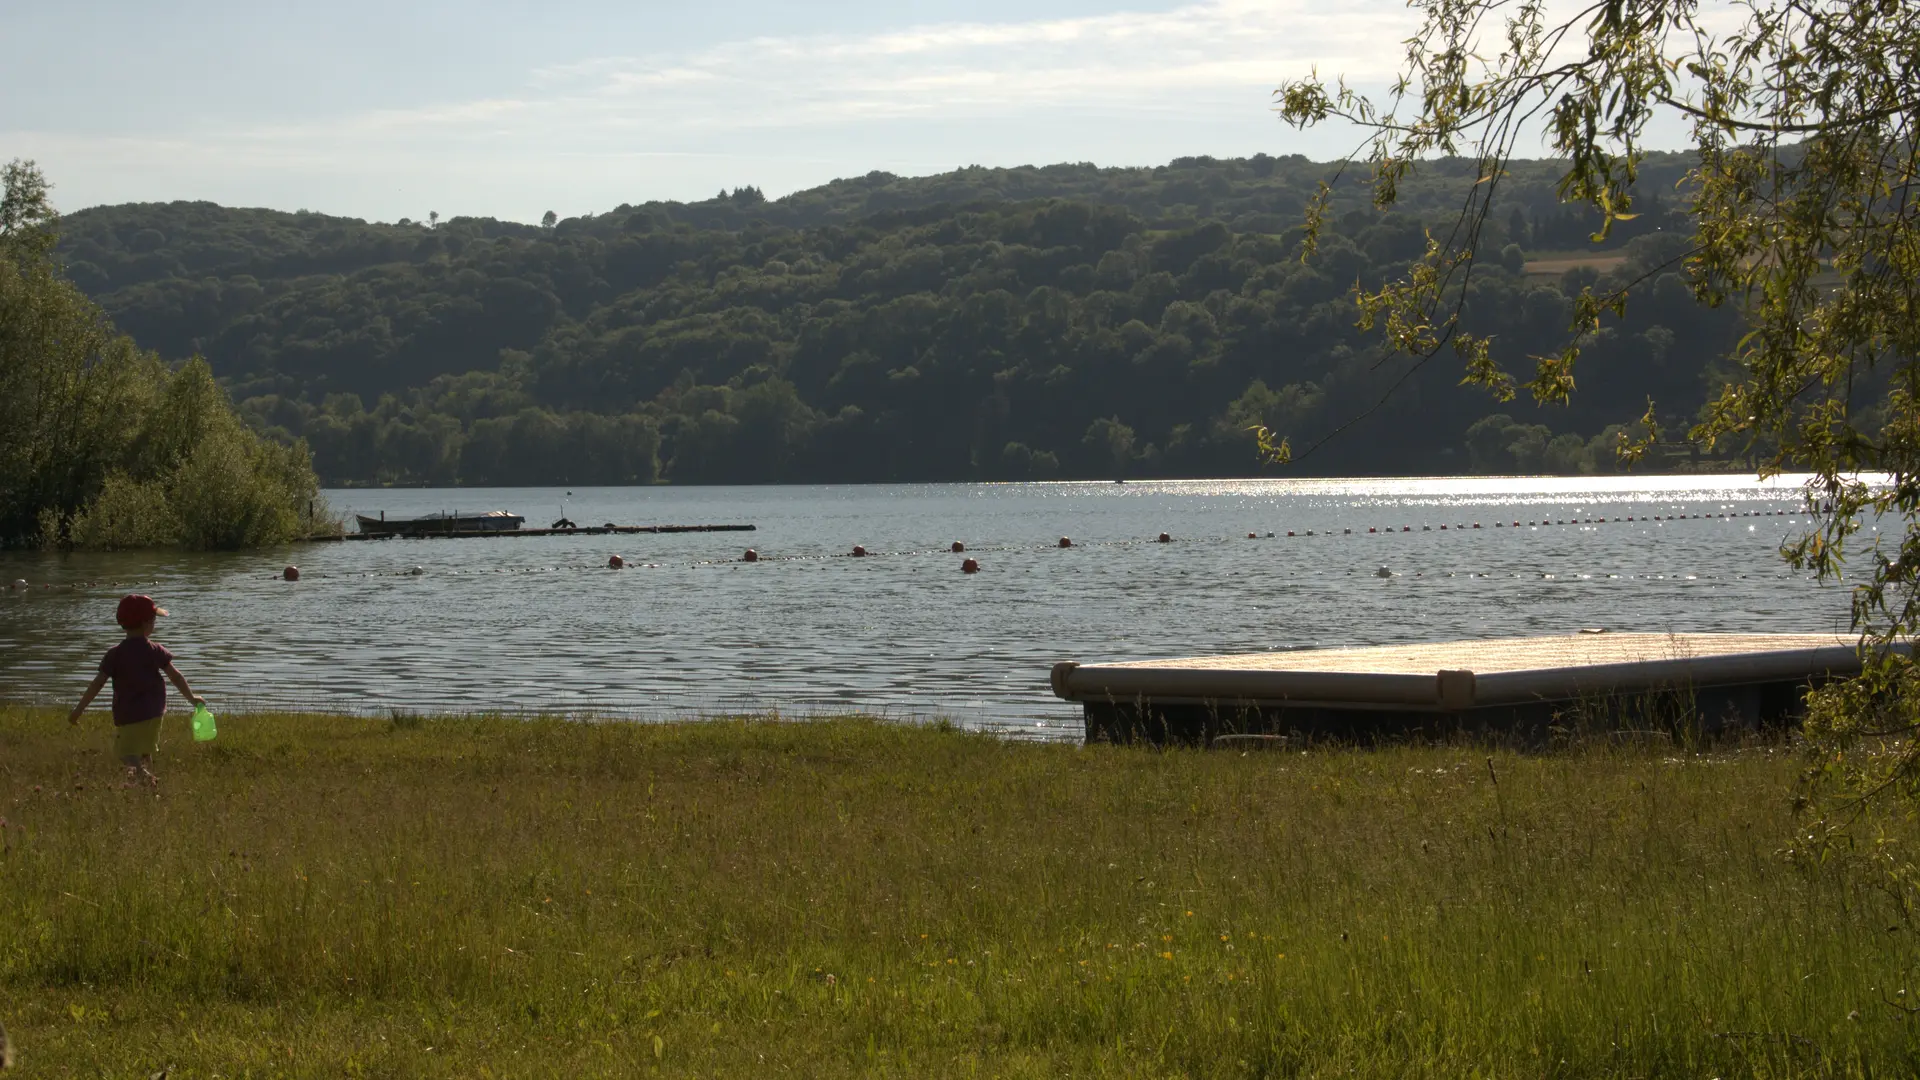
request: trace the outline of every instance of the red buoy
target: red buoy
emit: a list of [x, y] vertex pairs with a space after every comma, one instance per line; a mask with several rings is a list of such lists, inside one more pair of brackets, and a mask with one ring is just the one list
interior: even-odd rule
[[868, 554], [864, 546], [856, 544], [852, 549], [851, 554], [854, 557], [863, 557]]
[[963, 561], [961, 568], [963, 573], [972, 574], [979, 572], [980, 566], [976, 559], [972, 558], [968, 558]]
[[757, 562], [759, 558], [757, 550], [749, 548], [745, 551], [742, 557], [741, 561], [750, 563]]
[[1058, 547], [1062, 549], [1070, 548], [1074, 545], [1070, 538], [1063, 536], [1058, 540]]
[[1257, 539], [1257, 534], [1253, 532], [1249, 532], [1247, 535], [1247, 539]]
[[616, 554], [609, 557], [607, 564], [608, 569], [620, 569], [624, 568], [625, 564], [622, 556]]
[[283, 571], [283, 580], [290, 582], [297, 582], [300, 578], [300, 571], [297, 566], [287, 565]]
[[1163, 532], [1158, 535], [1157, 542], [1160, 543], [1170, 543], [1171, 539], [1170, 534]]
[[965, 544], [956, 540], [951, 545], [951, 551], [954, 553], [961, 553], [965, 551]]

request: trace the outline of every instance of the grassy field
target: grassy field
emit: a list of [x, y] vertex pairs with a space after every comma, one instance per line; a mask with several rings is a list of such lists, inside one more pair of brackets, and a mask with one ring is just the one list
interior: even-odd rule
[[1914, 1076], [1920, 1069], [1913, 931], [1877, 860], [1910, 852], [1914, 823], [1890, 819], [1880, 843], [1823, 862], [1796, 857], [1795, 751], [1762, 748], [1699, 757], [1623, 750], [1532, 757], [1461, 749], [1236, 754], [1012, 744], [949, 731], [861, 722], [722, 722], [663, 726], [476, 719], [394, 721], [287, 715], [225, 716], [217, 743], [191, 745], [179, 717], [158, 762], [163, 795], [124, 790], [107, 755], [105, 716], [74, 732], [56, 712], [0, 708], [0, 1014], [15, 1037], [24, 1076], [321, 1076], [1668, 1076]]

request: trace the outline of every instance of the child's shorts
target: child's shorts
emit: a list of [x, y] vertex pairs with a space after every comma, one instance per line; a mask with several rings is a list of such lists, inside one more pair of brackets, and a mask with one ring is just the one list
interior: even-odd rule
[[157, 752], [162, 717], [155, 717], [149, 720], [125, 725], [116, 725], [114, 729], [114, 755], [119, 758], [139, 757]]

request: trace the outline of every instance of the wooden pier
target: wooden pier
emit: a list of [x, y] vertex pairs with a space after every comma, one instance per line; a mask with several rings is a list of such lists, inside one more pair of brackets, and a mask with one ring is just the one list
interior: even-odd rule
[[1121, 663], [1055, 665], [1050, 682], [1058, 697], [1083, 704], [1086, 741], [1206, 744], [1221, 740], [1437, 738], [1480, 733], [1543, 741], [1562, 731], [1592, 726], [1709, 734], [1796, 722], [1808, 687], [1861, 671], [1857, 639], [1832, 635], [1585, 632], [1573, 635], [1342, 649], [1306, 650]]
[[757, 530], [755, 524], [707, 524], [703, 525], [666, 525], [632, 526], [610, 525], [563, 528], [549, 528], [486, 530], [444, 530], [422, 529], [417, 531], [371, 534], [354, 532], [337, 535], [320, 535], [307, 538], [314, 542], [351, 541], [373, 541], [395, 539], [464, 539], [621, 534], [665, 534], [719, 532], [749, 532]]

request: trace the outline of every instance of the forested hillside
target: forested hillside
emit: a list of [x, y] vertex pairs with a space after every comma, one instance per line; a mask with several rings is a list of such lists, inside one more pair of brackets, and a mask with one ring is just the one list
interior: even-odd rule
[[[1242, 160], [1184, 159], [1156, 169], [970, 169], [918, 180], [875, 174], [769, 201], [749, 187], [694, 204], [651, 203], [538, 226], [458, 217], [392, 224], [194, 202], [86, 209], [63, 220], [62, 252], [69, 275], [143, 345], [175, 358], [200, 353], [260, 428], [307, 438], [327, 482], [542, 483], [857, 481], [1259, 474], [1250, 425], [1290, 433], [1297, 449], [1361, 416], [1293, 471], [1324, 474], [1611, 469], [1607, 428], [1639, 418], [1650, 395], [1669, 418], [1689, 418], [1717, 382], [1707, 363], [1730, 345], [1736, 314], [1698, 309], [1677, 274], [1651, 274], [1624, 325], [1606, 330], [1581, 362], [1574, 406], [1545, 412], [1458, 386], [1458, 363], [1443, 355], [1419, 371], [1356, 328], [1351, 286], [1400, 272], [1473, 179], [1466, 162], [1430, 167], [1394, 214], [1375, 212], [1327, 165], [1265, 156]], [[1532, 163], [1511, 175], [1469, 302], [1477, 331], [1495, 333], [1499, 357], [1514, 368], [1563, 340], [1577, 288], [1603, 274], [1638, 276], [1671, 257], [1685, 224], [1653, 195], [1600, 246], [1588, 240], [1597, 224], [1554, 203], [1552, 163]], [[1331, 236], [1303, 263], [1297, 241], [1303, 208], [1323, 180], [1337, 184]], [[1685, 164], [1676, 157], [1649, 162], [1642, 186], [1669, 195]]]

